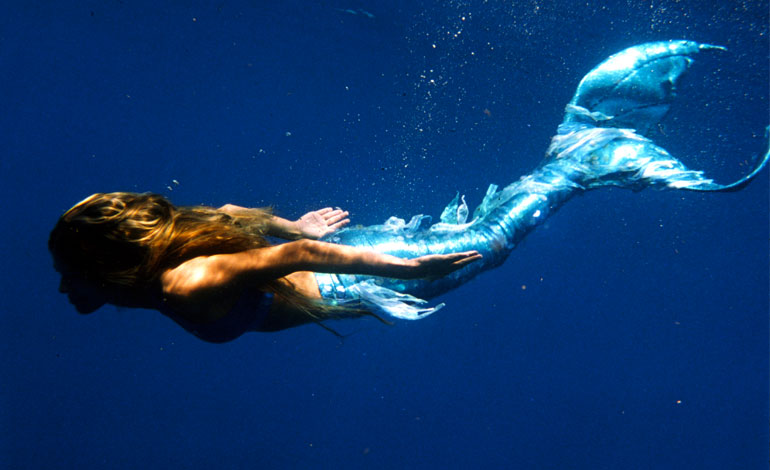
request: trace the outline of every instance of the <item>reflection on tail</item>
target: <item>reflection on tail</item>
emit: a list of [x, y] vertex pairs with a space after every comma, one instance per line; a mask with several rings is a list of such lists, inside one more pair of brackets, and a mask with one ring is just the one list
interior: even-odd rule
[[752, 172], [735, 182], [723, 186], [703, 177], [702, 172], [689, 170], [666, 151], [634, 133], [644, 135], [664, 117], [675, 97], [676, 82], [693, 62], [693, 56], [701, 51], [725, 51], [724, 47], [679, 40], [643, 44], [627, 49], [608, 58], [583, 78], [572, 100], [567, 106], [565, 119], [552, 143], [548, 154], [562, 159], [561, 150], [572, 148], [582, 140], [592, 141], [606, 129], [622, 130], [632, 135], [625, 139], [612, 139], [614, 143], [600, 152], [605, 169], [594, 168], [597, 177], [602, 172], [620, 171], [628, 176], [609, 184], [638, 188], [655, 185], [665, 185], [672, 188], [699, 191], [730, 191], [742, 188], [764, 167], [770, 157], [770, 149]]
[[422, 215], [414, 216], [409, 223], [392, 216], [384, 225], [344, 230], [330, 236], [326, 241], [364, 247], [406, 258], [427, 254], [474, 250], [482, 252], [483, 260], [439, 280], [400, 280], [367, 276], [318, 274], [317, 278], [323, 298], [341, 303], [358, 302], [373, 310], [399, 318], [420, 319], [444, 306], [426, 307], [423, 299], [439, 295], [462, 284], [480, 272], [500, 265], [528, 232], [538, 225], [576, 193], [604, 186], [615, 186], [639, 190], [652, 186], [699, 191], [734, 191], [746, 185], [765, 165], [770, 157], [769, 150], [751, 173], [731, 184], [718, 184], [704, 177], [701, 171], [691, 170], [644, 135], [664, 117], [673, 99], [677, 81], [693, 61], [693, 56], [702, 51], [722, 51], [722, 47], [680, 40], [650, 43], [634, 46], [610, 57], [583, 78], [549, 147], [545, 161], [532, 173], [500, 190], [491, 184], [481, 204], [468, 221], [468, 208], [463, 198], [456, 197], [443, 212], [438, 223], [430, 225], [431, 217]]

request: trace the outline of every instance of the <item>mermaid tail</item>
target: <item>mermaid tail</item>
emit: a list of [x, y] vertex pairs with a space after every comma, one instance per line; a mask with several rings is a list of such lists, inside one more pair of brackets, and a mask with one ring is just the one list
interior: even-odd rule
[[[703, 172], [689, 170], [680, 162], [663, 149], [636, 134], [646, 135], [667, 113], [676, 95], [676, 83], [693, 62], [693, 56], [702, 51], [725, 51], [724, 47], [682, 40], [648, 43], [632, 47], [611, 56], [590, 72], [582, 79], [573, 98], [567, 106], [564, 119], [547, 154], [564, 158], [560, 151], [585, 139], [592, 140], [590, 135], [602, 134], [601, 129], [624, 129], [633, 134], [622, 143], [622, 137], [602, 153], [619, 158], [624, 151], [632, 154], [606, 170], [611, 171], [625, 165], [637, 171], [637, 181], [617, 181], [609, 184], [640, 189], [647, 186], [664, 185], [672, 188], [696, 191], [733, 191], [742, 188], [764, 167], [770, 157], [770, 149], [749, 174], [731, 184], [719, 184], [703, 177]], [[646, 142], [641, 148], [635, 141]]]
[[444, 210], [438, 223], [432, 225], [430, 216], [416, 215], [409, 222], [393, 217], [381, 225], [343, 230], [327, 237], [325, 241], [368, 248], [408, 259], [427, 254], [477, 250], [484, 258], [440, 279], [404, 280], [354, 275], [316, 274], [323, 298], [338, 303], [357, 302], [374, 311], [398, 318], [419, 319], [444, 306], [428, 307], [423, 299], [437, 296], [462, 284], [481, 272], [499, 266], [526, 235], [576, 193], [604, 186], [615, 186], [639, 190], [651, 186], [700, 191], [725, 191], [736, 190], [748, 183], [765, 165], [770, 157], [769, 150], [751, 173], [731, 184], [718, 184], [704, 177], [701, 171], [691, 170], [644, 135], [664, 117], [675, 95], [676, 83], [693, 61], [693, 56], [703, 51], [717, 51], [725, 48], [688, 41], [665, 41], [634, 46], [610, 57], [584, 77], [566, 109], [564, 120], [553, 139], [542, 164], [532, 173], [500, 190], [495, 184], [490, 186], [482, 202], [470, 218], [467, 203], [458, 195]]

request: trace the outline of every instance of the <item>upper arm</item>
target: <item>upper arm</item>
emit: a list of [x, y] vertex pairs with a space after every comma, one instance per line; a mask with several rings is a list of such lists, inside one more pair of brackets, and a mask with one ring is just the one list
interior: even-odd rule
[[367, 274], [381, 276], [406, 278], [414, 275], [410, 262], [399, 258], [353, 247], [303, 239], [274, 246], [258, 248], [237, 253], [197, 257], [163, 273], [161, 279], [164, 294], [188, 298], [194, 296], [221, 295], [222, 289], [240, 288], [246, 282], [257, 284], [281, 278], [293, 272], [306, 271], [352, 274]]
[[246, 279], [250, 279], [257, 283], [268, 281], [282, 277], [296, 270], [292, 265], [291, 258], [283, 255], [287, 251], [284, 245], [279, 245], [254, 249], [236, 253], [201, 256], [186, 261], [174, 268], [166, 271], [161, 275], [161, 281], [164, 294], [176, 297], [188, 298], [193, 296], [204, 295], [208, 292], [218, 290], [236, 288]]

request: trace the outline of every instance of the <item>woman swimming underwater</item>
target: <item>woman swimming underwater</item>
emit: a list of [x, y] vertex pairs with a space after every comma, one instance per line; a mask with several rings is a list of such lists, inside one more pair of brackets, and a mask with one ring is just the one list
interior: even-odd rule
[[[176, 207], [160, 195], [124, 193], [93, 194], [76, 205], [61, 217], [51, 234], [49, 244], [56, 268], [62, 275], [60, 287], [80, 313], [91, 313], [106, 303], [122, 306], [159, 310], [202, 339], [214, 342], [229, 341], [248, 331], [274, 331], [324, 319], [353, 317], [368, 314], [360, 308], [342, 307], [323, 301], [311, 271], [334, 273], [350, 273], [407, 278], [442, 276], [481, 258], [477, 252], [427, 255], [412, 259], [404, 259], [363, 249], [311, 240], [332, 232], [348, 223], [346, 212], [329, 208], [312, 212], [293, 222], [271, 215], [269, 211], [228, 205], [217, 209], [205, 207]], [[264, 236], [297, 240], [271, 247]]]
[[[62, 275], [62, 289], [82, 314], [106, 304], [157, 309], [205, 341], [229, 341], [248, 331], [274, 331], [314, 321], [372, 315], [408, 319], [420, 319], [444, 306], [425, 306], [426, 300], [453, 289], [483, 271], [500, 265], [529, 231], [541, 223], [574, 194], [603, 186], [618, 186], [638, 190], [651, 186], [698, 191], [733, 191], [747, 184], [766, 164], [770, 153], [765, 154], [751, 173], [730, 185], [720, 185], [691, 170], [643, 135], [663, 118], [673, 99], [676, 82], [692, 62], [694, 54], [723, 48], [686, 41], [668, 41], [638, 45], [610, 57], [582, 79], [542, 163], [534, 172], [500, 190], [493, 184], [471, 217], [463, 198], [455, 197], [441, 215], [440, 222], [430, 225], [428, 216], [417, 215], [408, 222], [393, 217], [381, 226], [347, 229], [346, 212], [328, 209], [312, 212], [293, 223], [273, 216], [269, 212], [228, 205], [218, 208], [177, 208], [158, 195], [124, 193], [94, 194], [62, 215], [48, 241], [56, 268]], [[264, 236], [303, 240], [270, 246]]]

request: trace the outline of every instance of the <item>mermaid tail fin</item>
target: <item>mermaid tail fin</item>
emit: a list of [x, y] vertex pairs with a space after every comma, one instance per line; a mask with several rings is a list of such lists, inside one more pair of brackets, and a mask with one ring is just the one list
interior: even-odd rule
[[693, 56], [702, 50], [726, 50], [722, 47], [697, 43], [690, 41], [681, 40], [647, 43], [631, 47], [609, 57], [585, 76], [581, 81], [573, 98], [568, 105], [564, 123], [579, 122], [599, 127], [631, 128], [644, 135], [664, 117], [676, 95], [676, 84], [693, 62]]
[[548, 151], [550, 159], [574, 158], [575, 169], [589, 170], [582, 182], [587, 187], [614, 185], [638, 188], [655, 185], [698, 191], [735, 191], [746, 185], [765, 165], [770, 157], [770, 149], [758, 162], [752, 172], [732, 184], [718, 184], [704, 177], [701, 171], [689, 170], [678, 160], [643, 136], [664, 117], [676, 95], [676, 84], [692, 63], [694, 55], [704, 50], [726, 50], [722, 47], [682, 40], [641, 44], [627, 49], [611, 56], [590, 72], [582, 79], [573, 98], [567, 106], [564, 120]]
[[430, 216], [416, 215], [409, 222], [392, 216], [384, 225], [344, 229], [326, 237], [325, 241], [363, 247], [405, 258], [413, 258], [421, 255], [476, 250], [483, 254], [483, 259], [439, 279], [418, 279], [404, 280], [340, 274], [315, 274], [323, 298], [341, 305], [350, 302], [397, 318], [414, 319], [423, 318], [439, 307], [426, 307], [421, 298], [431, 298], [455, 288], [485, 270], [499, 266], [526, 235], [576, 193], [588, 189], [613, 185], [635, 190], [662, 184], [671, 188], [704, 191], [734, 190], [745, 184], [760, 171], [770, 156], [770, 151], [751, 173], [731, 185], [719, 185], [703, 177], [702, 172], [688, 169], [679, 161], [644, 135], [665, 115], [674, 97], [676, 82], [692, 62], [692, 56], [702, 50], [718, 50], [723, 48], [686, 41], [670, 41], [635, 46], [607, 59], [582, 80], [543, 162], [535, 171], [499, 190], [496, 185], [490, 186], [481, 204], [471, 215], [463, 198], [457, 195], [441, 214], [440, 222], [430, 225]]

